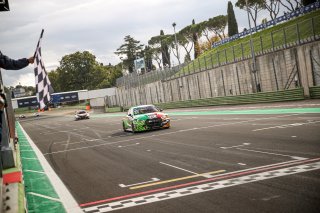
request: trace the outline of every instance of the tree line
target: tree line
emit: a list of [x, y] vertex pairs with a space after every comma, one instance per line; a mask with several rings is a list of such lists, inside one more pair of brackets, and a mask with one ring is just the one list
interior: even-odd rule
[[[197, 23], [193, 19], [190, 25], [186, 26], [176, 33], [174, 34], [165, 34], [163, 30], [160, 30], [160, 34], [150, 38], [147, 45], [142, 44], [129, 35], [124, 38], [124, 43], [115, 52], [120, 58], [124, 67], [131, 73], [134, 71], [134, 60], [138, 58], [144, 57], [147, 72], [155, 68], [153, 61], [157, 64], [160, 69], [172, 66], [171, 62], [172, 62], [171, 56], [175, 57], [179, 64], [186, 62], [190, 62], [192, 58], [195, 59], [201, 55], [204, 52], [211, 49], [213, 43], [236, 34], [239, 33], [237, 21], [234, 12], [232, 2], [229, 0], [227, 7], [227, 15], [219, 15], [212, 17], [207, 20]], [[318, 0], [238, 0], [235, 4], [235, 6], [247, 12], [254, 26], [258, 26], [258, 16], [263, 11], [268, 11], [269, 17], [272, 20], [280, 16], [281, 7], [284, 12], [291, 12], [303, 6], [316, 2]], [[185, 54], [183, 59], [180, 58], [179, 49], [182, 48]], [[171, 24], [175, 30], [176, 23]], [[205, 41], [200, 43], [200, 38]], [[194, 55], [190, 56], [193, 50]], [[225, 34], [227, 26], [227, 33]]]
[[[146, 67], [144, 73], [156, 69], [155, 62], [160, 69], [173, 66], [171, 56], [175, 57], [179, 63], [189, 62], [198, 57], [204, 52], [211, 49], [213, 43], [220, 40], [238, 33], [238, 26], [231, 1], [229, 1], [227, 7], [227, 15], [217, 15], [199, 23], [193, 19], [190, 25], [186, 26], [174, 34], [165, 34], [163, 30], [160, 30], [160, 34], [150, 38], [147, 45], [142, 44], [129, 35], [125, 36], [124, 43], [114, 52], [120, 57], [121, 62], [116, 65], [105, 65], [96, 61], [96, 57], [88, 51], [78, 52], [63, 56], [57, 69], [53, 70], [48, 73], [51, 82], [55, 92], [60, 92], [87, 89], [89, 90], [106, 88], [111, 87], [116, 85], [116, 79], [123, 75], [123, 70], [128, 70], [131, 74], [134, 70], [134, 60], [138, 58], [144, 58]], [[235, 4], [235, 6], [248, 12], [254, 26], [257, 26], [258, 15], [262, 11], [268, 11], [270, 19], [275, 19], [280, 15], [281, 7], [286, 12], [291, 12], [302, 6], [315, 2], [317, 0], [246, 0], [238, 0]], [[181, 60], [178, 49], [184, 49], [184, 58]], [[25, 87], [27, 91], [31, 91], [34, 95], [34, 89]], [[176, 23], [171, 24], [175, 29]], [[201, 38], [205, 42], [200, 42]]]

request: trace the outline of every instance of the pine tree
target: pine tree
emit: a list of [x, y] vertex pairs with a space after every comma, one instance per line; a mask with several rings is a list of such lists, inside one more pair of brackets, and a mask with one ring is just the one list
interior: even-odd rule
[[[199, 37], [198, 34], [197, 29], [193, 29], [195, 30], [191, 30], [193, 31], [193, 35], [192, 38], [193, 36], [194, 48], [194, 59], [198, 58], [198, 57], [200, 54], [200, 48], [198, 38]], [[193, 18], [192, 22], [192, 26], [196, 26], [195, 21]]]
[[[161, 41], [161, 47], [162, 59], [163, 67], [171, 67], [170, 58], [169, 49], [167, 44], [163, 41]], [[164, 32], [162, 29], [160, 32], [161, 37], [162, 36], [164, 36]]]
[[238, 26], [234, 12], [232, 3], [230, 0], [228, 3], [227, 15], [228, 13], [228, 36], [230, 37], [236, 34], [238, 34]]

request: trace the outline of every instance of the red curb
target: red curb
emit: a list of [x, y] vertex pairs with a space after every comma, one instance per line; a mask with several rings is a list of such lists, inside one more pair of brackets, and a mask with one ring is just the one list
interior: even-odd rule
[[22, 174], [21, 171], [16, 171], [18, 172], [6, 173], [8, 174], [3, 174], [3, 183], [6, 184], [21, 182], [22, 178]]

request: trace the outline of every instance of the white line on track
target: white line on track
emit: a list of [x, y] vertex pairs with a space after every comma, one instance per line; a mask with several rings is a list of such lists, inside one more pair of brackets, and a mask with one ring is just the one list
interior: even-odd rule
[[238, 148], [236, 149], [246, 151], [259, 153], [273, 155], [288, 157], [293, 158], [291, 159], [301, 160], [308, 159], [306, 158], [300, 157], [288, 155], [275, 153], [260, 151], [248, 149], [240, 148]]
[[19, 122], [20, 127], [26, 138], [36, 154], [37, 157], [43, 169], [51, 183], [54, 187], [55, 190], [62, 202], [67, 212], [78, 213], [82, 212], [78, 204], [73, 197], [64, 184], [52, 168], [42, 153], [22, 127], [20, 123]]
[[196, 185], [187, 186], [183, 188], [176, 188], [172, 190], [160, 191], [156, 193], [152, 193], [140, 196], [136, 196], [128, 199], [119, 199], [115, 201], [101, 203], [97, 205], [83, 208], [84, 212], [95, 212], [100, 213], [112, 211], [136, 206], [140, 205], [144, 205], [150, 203], [162, 201], [201, 193], [239, 185], [261, 181], [279, 177], [281, 177], [320, 169], [320, 162], [314, 162], [312, 163], [299, 165], [283, 168], [277, 169], [273, 169], [269, 171], [264, 171], [248, 175], [243, 175], [229, 179], [223, 180], [213, 181]]
[[141, 144], [139, 143], [134, 143], [136, 144], [124, 145], [120, 145], [117, 147], [122, 148], [131, 146], [135, 146]]
[[314, 121], [314, 122], [298, 123], [288, 124], [276, 126], [268, 127], [259, 129], [251, 130], [254, 131], [258, 131], [272, 129], [278, 128], [281, 129], [293, 127], [305, 125], [311, 124], [320, 123], [320, 121]]
[[[165, 165], [166, 165], [180, 170], [185, 171], [192, 174], [198, 175], [200, 174], [189, 170], [184, 169], [180, 167], [179, 167], [169, 164], [162, 162], [159, 163]], [[209, 178], [214, 177], [210, 174], [202, 174], [204, 175], [199, 175], [206, 178]]]
[[169, 164], [163, 162], [159, 162], [160, 164], [167, 165], [167, 166], [175, 168], [180, 170], [185, 171], [189, 173], [198, 175], [198, 173], [188, 170], [184, 169], [180, 167], [179, 167]]
[[39, 160], [37, 158], [33, 158], [21, 157], [21, 159], [32, 160]]
[[[112, 145], [125, 142], [150, 138], [154, 137], [154, 135], [149, 136], [137, 137], [129, 139], [117, 141], [115, 142], [106, 143], [94, 145], [82, 147], [69, 149], [68, 150], [54, 151], [56, 152], [44, 153], [43, 155], [55, 154], [62, 153], [68, 151], [74, 151], [91, 148], [97, 147], [101, 146]], [[196, 128], [198, 129], [206, 129], [216, 127], [226, 126], [229, 125], [242, 124], [254, 121], [267, 120], [279, 118], [291, 117], [292, 116], [300, 115], [303, 113], [298, 113], [294, 114], [289, 114], [278, 116], [263, 118], [252, 119], [244, 121], [235, 122], [226, 124], [213, 125], [201, 127]], [[177, 134], [181, 132], [194, 131], [195, 129], [193, 128], [189, 128], [191, 129], [186, 129], [182, 131], [178, 130], [179, 131], [164, 132], [166, 133], [160, 133], [156, 135], [157, 137], [175, 134]], [[101, 138], [101, 140], [105, 139], [109, 139], [107, 138]]]
[[29, 172], [36, 173], [45, 174], [45, 172], [43, 171], [27, 170], [23, 170], [23, 172]]
[[39, 197], [45, 198], [49, 200], [58, 201], [56, 202], [61, 202], [60, 199], [55, 198], [51, 197], [36, 193], [32, 192], [28, 192], [27, 194], [32, 195]]
[[76, 131], [88, 129], [91, 127], [85, 127], [83, 128], [76, 129], [64, 130], [60, 130], [62, 131], [55, 130], [48, 133], [44, 133], [43, 135], [46, 135], [60, 133], [69, 133], [73, 131]]
[[227, 149], [239, 147], [246, 146], [250, 145], [250, 143], [244, 143], [241, 145], [239, 145], [227, 147], [219, 147], [222, 149]]
[[128, 185], [120, 184], [118, 185], [123, 188], [134, 186], [143, 184], [150, 183], [158, 181], [160, 181], [160, 179], [156, 178], [151, 178], [151, 181], [147, 181], [133, 184]]

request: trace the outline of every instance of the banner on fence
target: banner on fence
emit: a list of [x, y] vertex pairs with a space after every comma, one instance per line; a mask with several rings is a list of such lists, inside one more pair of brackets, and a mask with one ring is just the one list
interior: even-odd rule
[[275, 25], [284, 21], [291, 20], [289, 19], [295, 18], [306, 13], [316, 10], [320, 8], [320, 2], [316, 2], [314, 3], [304, 7], [302, 7], [290, 13], [286, 13], [286, 14], [275, 19], [267, 22], [263, 24], [257, 26], [230, 37], [214, 43], [211, 48], [216, 47], [217, 47], [221, 45], [237, 39], [258, 31]]

